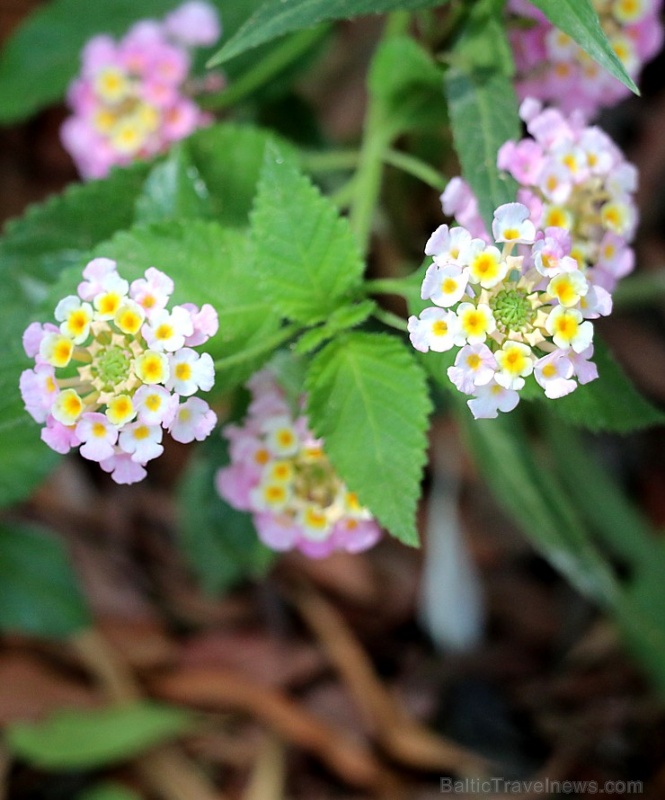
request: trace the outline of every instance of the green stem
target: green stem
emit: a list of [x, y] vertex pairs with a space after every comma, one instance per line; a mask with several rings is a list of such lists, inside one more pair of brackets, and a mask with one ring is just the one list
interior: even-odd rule
[[407, 11], [396, 11], [389, 14], [384, 31], [384, 38], [386, 38], [401, 35], [407, 33], [411, 20], [411, 14]]
[[367, 251], [370, 239], [373, 219], [380, 192], [383, 155], [388, 143], [382, 126], [382, 117], [371, 95], [366, 116], [363, 141], [360, 156], [360, 164], [355, 178], [353, 199], [350, 210], [349, 219], [363, 253]]
[[[382, 171], [382, 165], [384, 154], [390, 143], [391, 134], [386, 128], [380, 105], [370, 91], [368, 108], [366, 112], [359, 166], [355, 178], [354, 195], [350, 208], [349, 219], [363, 253], [367, 251], [371, 235], [373, 218], [380, 194]], [[388, 16], [383, 35], [384, 40], [406, 32], [410, 22], [410, 15], [404, 11], [397, 11]]]
[[437, 191], [442, 191], [446, 188], [447, 181], [438, 171], [422, 160], [410, 154], [390, 149], [385, 152], [383, 158], [384, 162], [401, 170], [417, 178]]
[[360, 156], [359, 150], [304, 151], [300, 155], [300, 165], [307, 171], [315, 173], [352, 170], [357, 166]]
[[395, 279], [388, 278], [386, 279], [376, 279], [365, 281], [365, 288], [369, 294], [392, 294], [404, 297], [407, 297], [408, 293], [409, 279], [406, 278], [402, 279], [397, 278]]
[[372, 313], [374, 317], [382, 322], [386, 325], [401, 331], [406, 332], [408, 329], [406, 321], [401, 317], [383, 308], [377, 307]]
[[328, 33], [329, 26], [325, 25], [303, 30], [289, 37], [281, 44], [273, 49], [262, 58], [251, 68], [225, 89], [218, 93], [200, 96], [197, 101], [201, 107], [207, 110], [220, 110], [235, 104], [254, 92], [273, 78], [308, 50]]
[[229, 356], [218, 359], [214, 362], [215, 370], [220, 372], [228, 368], [232, 367], [261, 355], [268, 351], [275, 350], [294, 336], [300, 329], [300, 325], [295, 323], [283, 327], [270, 336], [265, 338], [253, 346]]

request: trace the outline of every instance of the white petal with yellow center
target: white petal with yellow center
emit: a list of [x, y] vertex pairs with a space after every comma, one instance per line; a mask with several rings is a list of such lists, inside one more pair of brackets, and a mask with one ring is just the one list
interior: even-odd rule
[[145, 384], [153, 385], [164, 383], [170, 377], [170, 371], [168, 359], [164, 353], [152, 351], [148, 350], [136, 358], [133, 365], [134, 371], [138, 378]]
[[649, 5], [646, 0], [615, 0], [612, 6], [612, 12], [616, 20], [625, 25], [634, 24], [640, 21], [646, 14], [649, 9]]
[[129, 298], [125, 298], [120, 305], [115, 316], [114, 321], [117, 326], [123, 333], [131, 335], [136, 335], [139, 331], [145, 319], [145, 311], [139, 304]]
[[109, 103], [115, 104], [123, 100], [131, 92], [131, 84], [125, 72], [119, 68], [113, 67], [107, 67], [98, 72], [94, 79], [93, 84], [95, 92], [99, 98]]
[[289, 483], [293, 480], [294, 474], [294, 467], [292, 462], [287, 460], [279, 460], [271, 463], [267, 469], [265, 475], [268, 482], [275, 483]]
[[560, 227], [569, 230], [573, 227], [573, 217], [569, 210], [564, 206], [560, 205], [545, 205], [543, 213], [543, 227]]
[[106, 411], [106, 415], [110, 422], [119, 427], [132, 420], [136, 415], [136, 411], [132, 399], [129, 395], [123, 394], [110, 400]]
[[496, 322], [489, 306], [485, 304], [479, 304], [476, 306], [470, 303], [462, 303], [458, 309], [458, 317], [461, 331], [469, 344], [479, 344], [485, 341], [488, 335], [494, 332], [496, 328]]
[[499, 369], [494, 376], [497, 383], [507, 389], [520, 390], [524, 385], [524, 378], [533, 372], [534, 357], [530, 347], [518, 342], [506, 342], [501, 349], [494, 353]]
[[281, 511], [287, 507], [291, 500], [292, 495], [290, 487], [286, 484], [279, 482], [268, 482], [260, 484], [251, 490], [250, 494], [253, 505], [259, 510]]
[[471, 260], [469, 266], [469, 278], [470, 282], [478, 284], [487, 289], [492, 288], [506, 276], [508, 269], [507, 263], [503, 260], [500, 252], [496, 247], [490, 246], [474, 256]]
[[552, 337], [554, 344], [564, 350], [572, 349], [576, 352], [581, 352], [592, 343], [593, 335], [593, 327], [591, 322], [583, 320], [583, 315], [576, 309], [569, 309], [562, 306], [556, 306], [550, 313], [546, 322], [546, 329]]
[[604, 227], [608, 230], [616, 234], [622, 235], [628, 232], [632, 222], [632, 214], [629, 208], [626, 204], [618, 202], [610, 202], [603, 205], [601, 209], [601, 220]]
[[529, 244], [535, 242], [536, 228], [529, 218], [529, 209], [521, 203], [509, 203], [501, 206], [495, 210], [492, 226], [492, 231], [495, 241], [500, 242]]
[[557, 299], [561, 305], [569, 308], [577, 305], [582, 297], [586, 295], [589, 287], [586, 279], [581, 272], [577, 271], [563, 273], [556, 276], [549, 282], [547, 289], [548, 294]]
[[110, 143], [114, 150], [123, 155], [129, 156], [136, 155], [142, 148], [146, 140], [146, 134], [137, 120], [133, 118], [120, 120], [113, 130], [110, 137]]
[[305, 508], [300, 510], [297, 516], [297, 520], [301, 525], [303, 534], [306, 538], [315, 541], [323, 541], [329, 536], [332, 526], [331, 521], [326, 513], [322, 508], [315, 504], [307, 504]]
[[278, 417], [268, 420], [263, 429], [265, 436], [265, 442], [267, 447], [274, 455], [282, 457], [295, 455], [300, 448], [300, 438], [295, 428], [289, 419], [285, 417]]
[[80, 298], [73, 296], [68, 296], [59, 302], [55, 310], [55, 318], [61, 322], [60, 329], [62, 333], [77, 344], [83, 343], [88, 336], [93, 316], [93, 311], [90, 304], [81, 302]]
[[65, 389], [58, 394], [54, 401], [51, 413], [56, 420], [64, 425], [69, 426], [74, 425], [85, 409], [84, 402], [74, 389]]
[[62, 334], [52, 332], [45, 335], [40, 344], [40, 348], [39, 352], [42, 359], [56, 368], [62, 368], [68, 365], [71, 359], [74, 349], [74, 344], [73, 340]]

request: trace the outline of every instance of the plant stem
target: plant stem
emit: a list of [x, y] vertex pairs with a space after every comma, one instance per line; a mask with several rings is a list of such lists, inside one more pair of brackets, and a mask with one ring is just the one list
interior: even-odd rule
[[[350, 208], [349, 219], [363, 253], [367, 251], [371, 235], [372, 223], [381, 188], [382, 167], [385, 153], [394, 134], [386, 125], [381, 105], [370, 91], [365, 119], [362, 144], [360, 152], [359, 165], [355, 178], [353, 199]], [[388, 15], [382, 38], [384, 41], [407, 32], [411, 17], [407, 11], [397, 11]]]
[[422, 160], [410, 154], [390, 149], [384, 153], [383, 161], [419, 179], [437, 191], [442, 191], [446, 188], [447, 181], [438, 171]]
[[281, 44], [277, 46], [263, 57], [251, 68], [241, 76], [227, 88], [217, 93], [202, 96], [198, 98], [199, 105], [206, 110], [219, 110], [233, 105], [252, 93], [268, 82], [297, 59], [327, 34], [330, 26], [324, 25], [309, 29], [303, 30], [289, 37]]
[[365, 282], [365, 289], [371, 294], [392, 294], [404, 297], [407, 297], [408, 278], [388, 278], [386, 279], [374, 279]]
[[388, 143], [382, 125], [382, 116], [371, 95], [365, 121], [364, 136], [360, 156], [360, 164], [355, 177], [353, 198], [349, 218], [363, 254], [367, 251], [371, 234], [372, 222], [380, 191], [383, 155]]
[[384, 32], [384, 38], [387, 38], [404, 34], [408, 31], [411, 19], [411, 14], [407, 11], [396, 11], [389, 14], [387, 20]]
[[405, 332], [408, 330], [406, 321], [401, 317], [383, 308], [378, 307], [372, 312], [374, 317], [382, 322], [386, 325], [395, 329]]
[[232, 367], [263, 354], [268, 351], [274, 350], [294, 336], [296, 332], [300, 330], [300, 325], [296, 323], [292, 323], [281, 328], [271, 336], [267, 337], [253, 346], [229, 356], [218, 359], [214, 362], [215, 370], [221, 372], [225, 369]]
[[307, 171], [316, 173], [323, 172], [327, 172], [344, 171], [353, 169], [357, 166], [360, 156], [359, 150], [352, 150], [309, 151], [305, 151], [300, 154], [300, 164]]

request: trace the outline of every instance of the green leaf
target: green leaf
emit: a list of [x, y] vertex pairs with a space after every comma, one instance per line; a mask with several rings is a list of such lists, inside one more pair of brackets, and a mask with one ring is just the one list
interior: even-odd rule
[[267, 141], [278, 141], [280, 148], [290, 154], [294, 152], [285, 142], [269, 132], [249, 126], [215, 125], [198, 132], [179, 146], [176, 154], [155, 165], [141, 162], [124, 169], [116, 169], [105, 179], [71, 186], [62, 194], [30, 207], [24, 215], [7, 223], [0, 244], [0, 270], [22, 284], [27, 274], [41, 283], [52, 283], [62, 270], [73, 265], [80, 267], [93, 248], [119, 231], [131, 227], [137, 217], [141, 220], [169, 217], [177, 214], [211, 216], [226, 224], [246, 226], [263, 160]]
[[[198, 305], [209, 303], [217, 310], [219, 317], [219, 332], [202, 347], [216, 359], [237, 354], [254, 346], [277, 331], [280, 321], [270, 302], [258, 288], [251, 247], [247, 235], [234, 229], [224, 228], [216, 223], [199, 220], [142, 225], [120, 234], [97, 248], [96, 254], [117, 260], [119, 273], [128, 280], [138, 277], [150, 266], [155, 266], [169, 275], [175, 282], [174, 303], [192, 302]], [[217, 376], [217, 387], [231, 388], [244, 380], [272, 354], [268, 352]]]
[[515, 69], [512, 48], [505, 34], [504, 0], [476, 0], [469, 8], [462, 31], [454, 46], [454, 60], [467, 68], [495, 70], [509, 77], [514, 77]]
[[164, 160], [153, 167], [146, 180], [142, 191], [136, 202], [135, 222], [152, 222], [172, 219], [206, 217], [212, 217], [209, 191], [198, 170], [193, 164], [187, 148], [183, 143], [175, 146]]
[[598, 365], [599, 379], [578, 387], [573, 393], [554, 401], [546, 401], [554, 414], [566, 421], [593, 431], [610, 431], [618, 433], [626, 433], [665, 422], [665, 415], [657, 409], [638, 392], [602, 341], [596, 337], [594, 344], [594, 352], [593, 361]]
[[[2, 440], [0, 451], [0, 507], [17, 503], [29, 497], [34, 490], [49, 474], [57, 464], [60, 456], [40, 440], [40, 427], [26, 412], [21, 401], [17, 399], [10, 410], [3, 412], [0, 424], [0, 436]], [[11, 366], [3, 362], [3, 379], [0, 379], [0, 388], [5, 384], [5, 369]], [[10, 390], [13, 396], [16, 388], [12, 386]]]
[[[548, 560], [581, 591], [589, 595], [611, 615], [631, 649], [661, 690], [665, 693], [665, 627], [662, 616], [665, 549], [657, 537], [622, 496], [621, 492], [593, 461], [571, 431], [552, 419], [548, 420], [549, 451], [530, 446], [518, 414], [514, 412], [495, 420], [473, 421], [464, 413], [462, 421], [478, 465], [499, 502], [519, 523]], [[628, 577], [620, 581], [615, 575], [613, 560], [618, 555]], [[594, 543], [599, 536], [603, 545], [599, 547]]]
[[148, 703], [136, 703], [131, 705], [91, 711], [62, 710], [45, 721], [36, 723], [16, 723], [5, 728], [5, 743], [10, 753], [40, 768], [53, 771], [97, 768], [131, 758], [150, 747], [177, 737], [191, 727], [192, 718], [189, 714], [176, 708]]
[[182, 549], [199, 578], [203, 589], [211, 594], [222, 593], [246, 577], [258, 577], [263, 575], [276, 555], [259, 541], [250, 515], [236, 510], [221, 499], [215, 488], [215, 478], [218, 470], [229, 464], [228, 445], [220, 436], [212, 436], [200, 447], [188, 466], [178, 490], [179, 534]]
[[65, 637], [73, 634], [90, 624], [90, 618], [63, 546], [59, 540], [39, 528], [7, 523], [0, 527], [0, 630], [7, 632], [16, 632], [48, 637]]
[[519, 413], [515, 411], [491, 420], [472, 420], [461, 398], [456, 402], [460, 409], [459, 418], [477, 465], [486, 479], [498, 502], [518, 523], [555, 568], [565, 575], [572, 584], [603, 606], [611, 606], [616, 600], [617, 588], [611, 567], [596, 548], [588, 530], [554, 474], [539, 463], [529, 445]]
[[653, 568], [647, 575], [638, 576], [622, 595], [615, 611], [615, 618], [621, 633], [636, 657], [659, 689], [661, 697], [665, 696], [665, 629], [662, 612], [664, 599], [662, 573]]
[[386, 137], [391, 139], [403, 132], [416, 129], [439, 129], [447, 123], [446, 110], [442, 95], [443, 87], [443, 73], [429, 54], [412, 39], [405, 36], [395, 36], [384, 40], [377, 50], [372, 61], [368, 82], [369, 90], [378, 102]]
[[459, 67], [451, 67], [445, 75], [445, 92], [448, 103], [454, 141], [461, 164], [462, 174], [478, 199], [479, 209], [489, 231], [491, 227], [494, 210], [502, 204], [515, 201], [517, 185], [513, 178], [499, 171], [496, 164], [498, 150], [508, 139], [519, 139], [521, 129], [517, 111], [518, 105], [512, 84], [508, 78], [498, 70], [481, 69], [466, 71]]
[[541, 10], [555, 27], [559, 28], [572, 38], [593, 58], [605, 69], [633, 92], [639, 95], [639, 90], [626, 71], [624, 66], [616, 54], [600, 25], [599, 19], [591, 0], [531, 0], [532, 4]]
[[197, 132], [186, 143], [187, 151], [195, 168], [207, 187], [212, 215], [221, 223], [246, 227], [264, 159], [267, 142], [277, 143], [282, 153], [287, 157], [295, 158], [295, 149], [283, 139], [270, 131], [247, 125], [218, 124]]
[[426, 459], [426, 433], [430, 403], [424, 374], [409, 350], [394, 336], [351, 332], [327, 344], [312, 360], [306, 382], [309, 418], [315, 433], [325, 439], [326, 451], [335, 467], [348, 486], [392, 534], [406, 544], [416, 545], [418, 541], [415, 518], [423, 467]]
[[342, 307], [334, 311], [330, 317], [323, 325], [308, 330], [301, 336], [294, 348], [295, 352], [303, 354], [310, 352], [318, 347], [326, 341], [342, 331], [356, 326], [367, 320], [376, 308], [376, 304], [370, 300], [365, 300], [358, 303]]
[[0, 245], [0, 270], [21, 275], [27, 274], [45, 282], [53, 282], [62, 269], [74, 264], [80, 265], [84, 257], [95, 245], [132, 224], [134, 216], [134, 204], [141, 192], [149, 167], [143, 163], [138, 163], [129, 168], [114, 170], [107, 179], [72, 185], [61, 195], [53, 197], [45, 202], [31, 206], [23, 216], [7, 223]]
[[335, 205], [327, 198], [275, 147], [268, 145], [264, 165], [251, 218], [252, 234], [255, 250], [254, 270], [265, 295], [274, 305], [277, 312], [292, 320], [312, 325], [326, 318], [342, 305], [349, 294], [359, 287], [364, 267], [357, 244], [347, 220], [341, 217]]
[[0, 308], [0, 336], [4, 344], [2, 367], [0, 371], [0, 439], [2, 443], [0, 450], [0, 506], [17, 502], [29, 496], [33, 489], [42, 481], [57, 462], [59, 456], [40, 440], [40, 427], [26, 411], [19, 390], [19, 380], [22, 372], [35, 364], [26, 357], [22, 347], [22, 334], [29, 321], [29, 310], [14, 297], [8, 296]]
[[549, 408], [545, 418], [545, 432], [556, 471], [562, 483], [598, 536], [611, 551], [629, 565], [631, 573], [649, 570], [654, 567], [661, 576], [665, 571], [665, 543], [606, 471], [589, 446], [590, 442], [579, 433], [557, 419], [553, 409]]
[[116, 36], [124, 33], [133, 22], [144, 18], [159, 17], [180, 4], [181, 0], [141, 0], [140, 4], [132, 0], [105, 0], [99, 3], [86, 0], [54, 0], [30, 16], [21, 26], [5, 47], [0, 58], [0, 121], [8, 122], [17, 120], [62, 97], [70, 81], [80, 69], [80, 51], [87, 40], [96, 34], [107, 33]]
[[587, 438], [583, 439], [574, 431], [557, 420], [550, 414], [545, 426], [549, 448], [556, 473], [597, 537], [621, 563], [626, 576], [616, 599], [614, 614], [624, 637], [635, 654], [660, 688], [665, 693], [665, 624], [662, 613], [665, 602], [665, 585], [662, 579], [665, 568], [665, 543], [615, 482], [604, 470], [598, 456], [595, 460]]
[[325, 21], [351, 18], [372, 13], [382, 13], [401, 10], [409, 11], [433, 7], [444, 4], [447, 0], [291, 0], [287, 4], [282, 0], [267, 0], [222, 47], [209, 62], [209, 67], [225, 62], [247, 50], [290, 32], [313, 26]]

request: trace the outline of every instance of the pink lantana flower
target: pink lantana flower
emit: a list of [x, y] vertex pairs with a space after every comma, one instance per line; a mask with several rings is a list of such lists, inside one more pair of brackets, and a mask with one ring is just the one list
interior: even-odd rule
[[[579, 115], [565, 116], [553, 107], [544, 109], [538, 101], [527, 99], [519, 109], [530, 136], [517, 143], [508, 140], [499, 150], [496, 164], [519, 182], [518, 200], [528, 208], [529, 218], [539, 232], [533, 252], [537, 269], [545, 276], [560, 268], [561, 248], [565, 247], [567, 256], [575, 260], [589, 282], [609, 292], [613, 291], [619, 279], [629, 273], [634, 265], [634, 255], [630, 245], [637, 225], [638, 217], [634, 196], [637, 186], [637, 170], [624, 157], [621, 151], [600, 128], [586, 125]], [[487, 243], [489, 238], [476, 204], [471, 217], [471, 191], [461, 178], [454, 178], [441, 197], [444, 213], [455, 218], [462, 227], [482, 232], [473, 234]], [[525, 151], [531, 164], [525, 169]]]
[[212, 45], [219, 37], [221, 29], [216, 8], [201, 0], [193, 0], [170, 13], [163, 22], [144, 20], [135, 24], [120, 41], [105, 35], [96, 36], [87, 43], [82, 52], [81, 73], [70, 86], [66, 95], [73, 114], [63, 123], [61, 131], [62, 143], [74, 160], [83, 178], [102, 178], [115, 165], [126, 165], [138, 158], [149, 158], [167, 149], [171, 143], [187, 136], [210, 120], [190, 96], [197, 82], [190, 80], [191, 48]]
[[373, 546], [382, 534], [370, 511], [359, 502], [357, 495], [344, 484], [326, 456], [324, 443], [313, 436], [303, 415], [292, 410], [272, 371], [264, 368], [246, 384], [253, 396], [243, 426], [227, 425], [222, 431], [230, 446], [231, 465], [219, 470], [216, 477], [216, 486], [222, 498], [236, 508], [251, 513], [259, 537], [264, 544], [277, 551], [297, 549], [313, 558], [325, 557], [335, 550], [359, 552]]
[[[583, 113], [587, 119], [594, 117], [601, 108], [613, 105], [630, 94], [630, 90], [597, 63], [564, 32], [554, 27], [542, 12], [533, 5], [520, 0], [509, 0], [507, 9], [513, 16], [514, 24], [509, 23], [509, 34], [515, 57], [517, 72], [517, 90], [521, 97], [536, 97], [557, 107], [565, 113], [576, 111]], [[660, 17], [663, 0], [592, 0], [602, 28], [615, 52], [630, 76], [637, 81], [643, 65], [657, 54], [663, 42], [663, 28]]]
[[[549, 227], [545, 234], [537, 231], [525, 206], [512, 202], [495, 210], [492, 229], [499, 248], [464, 233], [464, 229], [456, 229], [455, 239], [464, 242], [454, 260], [449, 253], [446, 257], [454, 271], [438, 266], [436, 254], [422, 282], [421, 297], [435, 303], [407, 321], [412, 345], [423, 352], [452, 350], [458, 347], [453, 365], [447, 369], [448, 378], [460, 392], [469, 396], [468, 405], [475, 418], [491, 418], [516, 407], [522, 390], [532, 375], [550, 400], [560, 397], [598, 376], [589, 360], [592, 353], [593, 318], [609, 313], [611, 306], [609, 295], [603, 288], [592, 286], [576, 260], [570, 257], [570, 237], [560, 229]], [[469, 275], [462, 293], [449, 294], [445, 284], [465, 272]], [[439, 228], [436, 235], [439, 242], [449, 241], [453, 235]]]
[[[154, 267], [146, 271], [145, 277], [130, 284], [119, 276], [115, 262], [98, 257], [86, 266], [77, 294], [64, 298], [56, 305], [55, 316], [60, 325], [31, 323], [23, 337], [25, 352], [36, 361], [34, 368], [23, 371], [19, 385], [26, 409], [37, 422], [44, 423], [42, 438], [51, 448], [63, 454], [78, 446], [82, 457], [97, 462], [119, 483], [132, 483], [145, 477], [145, 464], [163, 453], [162, 439], [164, 430], [183, 443], [206, 438], [214, 426], [217, 418], [206, 402], [193, 396], [198, 390], [208, 391], [214, 383], [214, 366], [210, 355], [183, 346], [186, 338], [198, 330], [197, 341], [202, 344], [217, 331], [217, 314], [207, 305], [204, 327], [193, 318], [200, 314], [197, 306], [166, 308], [174, 282]], [[150, 320], [146, 315], [153, 307], [157, 309]]]

